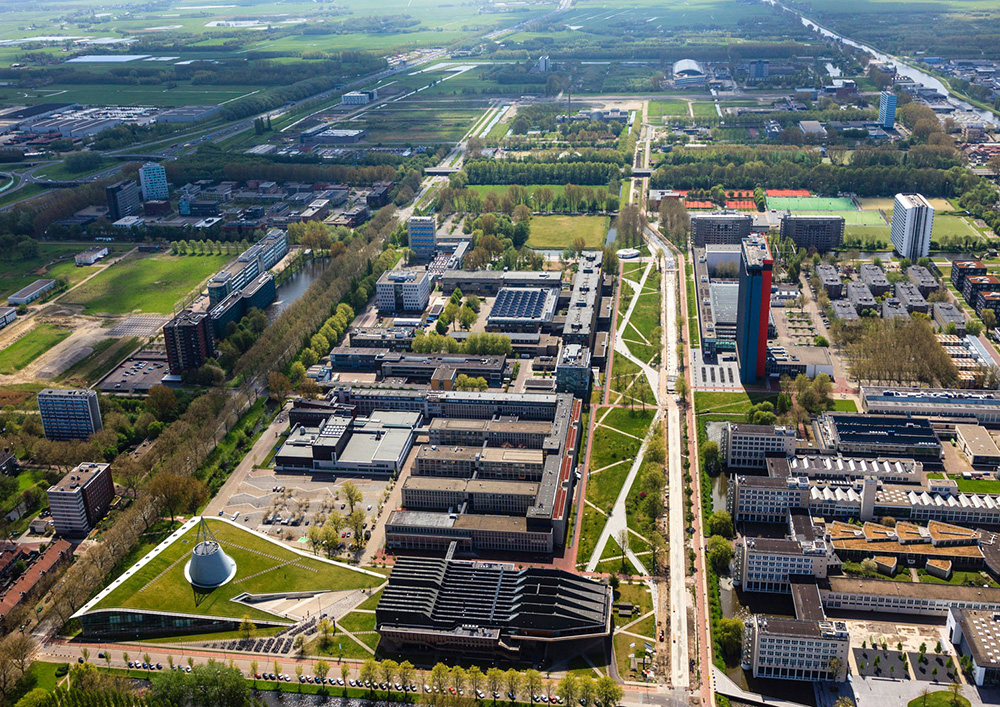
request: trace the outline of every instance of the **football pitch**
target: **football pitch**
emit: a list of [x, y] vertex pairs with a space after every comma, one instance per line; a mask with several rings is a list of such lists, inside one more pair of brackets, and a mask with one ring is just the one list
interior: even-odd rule
[[855, 206], [851, 199], [844, 197], [768, 197], [767, 202], [768, 209], [789, 210], [795, 213], [814, 211], [830, 212], [855, 211]]

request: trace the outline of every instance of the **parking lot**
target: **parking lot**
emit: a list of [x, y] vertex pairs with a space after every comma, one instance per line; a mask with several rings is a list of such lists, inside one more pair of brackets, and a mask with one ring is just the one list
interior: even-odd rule
[[103, 392], [122, 394], [137, 393], [146, 394], [153, 386], [161, 384], [163, 377], [169, 373], [166, 355], [162, 353], [150, 352], [140, 352], [136, 356], [128, 358], [116, 367], [97, 384], [97, 389]]

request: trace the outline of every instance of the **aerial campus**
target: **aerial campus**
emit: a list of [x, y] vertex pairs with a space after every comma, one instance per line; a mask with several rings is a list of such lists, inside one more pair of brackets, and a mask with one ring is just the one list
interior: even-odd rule
[[0, 706], [364, 704], [790, 707], [977, 707], [1000, 700], [1000, 4], [981, 1], [528, 0], [246, 1], [231, 4], [67, 2], [0, 6], [0, 355]]

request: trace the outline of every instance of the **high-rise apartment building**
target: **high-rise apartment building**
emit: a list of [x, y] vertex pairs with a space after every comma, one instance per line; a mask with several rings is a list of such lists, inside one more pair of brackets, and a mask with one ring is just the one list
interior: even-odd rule
[[106, 194], [109, 213], [108, 218], [112, 221], [117, 221], [125, 217], [138, 214], [141, 209], [141, 201], [138, 185], [133, 180], [124, 180], [106, 188]]
[[914, 261], [929, 254], [934, 214], [934, 209], [925, 197], [919, 194], [897, 194], [895, 198], [890, 236], [894, 248], [899, 255]]
[[105, 463], [82, 463], [72, 470], [59, 482], [48, 489], [47, 495], [56, 532], [60, 535], [72, 537], [85, 536], [103, 517], [110, 506], [115, 494], [110, 465]]
[[409, 247], [413, 250], [417, 258], [427, 260], [432, 259], [435, 251], [435, 239], [436, 221], [433, 216], [414, 216], [409, 219], [408, 224]]
[[736, 345], [741, 383], [756, 383], [765, 376], [768, 326], [773, 260], [765, 239], [761, 236], [752, 236], [742, 241], [738, 296]]
[[895, 116], [897, 104], [897, 95], [889, 91], [882, 91], [880, 96], [878, 123], [885, 129], [890, 130], [894, 128]]
[[178, 374], [201, 367], [207, 359], [214, 357], [215, 353], [212, 320], [208, 313], [203, 311], [197, 312], [187, 309], [181, 312], [164, 326], [163, 330], [169, 369], [172, 374]]
[[169, 192], [165, 169], [162, 165], [150, 162], [143, 165], [139, 171], [139, 175], [142, 197], [143, 201], [158, 200], [166, 200], [169, 196]]
[[86, 439], [103, 427], [102, 419], [96, 392], [92, 390], [76, 389], [45, 389], [38, 393], [37, 400], [46, 439], [59, 440]]

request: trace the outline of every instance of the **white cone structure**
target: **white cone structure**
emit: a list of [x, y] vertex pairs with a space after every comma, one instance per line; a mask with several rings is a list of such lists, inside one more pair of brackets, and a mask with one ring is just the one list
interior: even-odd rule
[[235, 576], [237, 568], [235, 561], [226, 554], [217, 540], [212, 535], [203, 518], [198, 528], [197, 543], [185, 568], [185, 576], [191, 584], [200, 589], [213, 589], [227, 583]]

